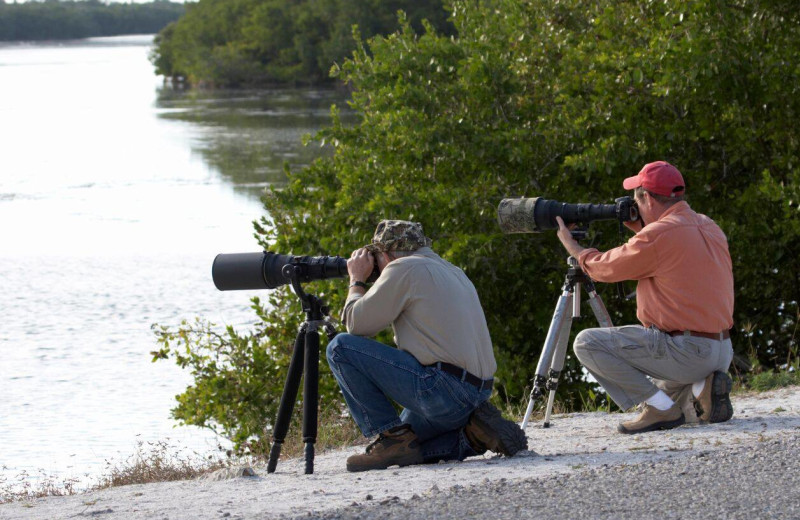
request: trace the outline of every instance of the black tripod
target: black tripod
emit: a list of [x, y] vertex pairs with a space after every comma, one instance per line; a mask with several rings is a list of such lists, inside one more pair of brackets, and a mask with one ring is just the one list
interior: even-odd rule
[[272, 436], [273, 440], [267, 469], [268, 473], [274, 473], [276, 468], [282, 445], [288, 431], [301, 377], [304, 372], [302, 438], [305, 445], [305, 474], [313, 474], [314, 452], [314, 445], [317, 436], [318, 412], [319, 358], [319, 328], [323, 327], [330, 342], [337, 333], [328, 316], [329, 310], [320, 298], [304, 292], [298, 279], [301, 274], [301, 267], [287, 263], [282, 270], [282, 275], [291, 280], [293, 290], [301, 300], [303, 310], [306, 314], [306, 320], [301, 326], [297, 336]]
[[[526, 427], [534, 405], [534, 401], [544, 396], [545, 391], [550, 390], [543, 427], [549, 427], [551, 413], [560, 375], [564, 365], [572, 321], [581, 317], [580, 308], [580, 289], [583, 284], [589, 296], [589, 302], [595, 316], [601, 327], [613, 327], [611, 320], [600, 296], [596, 293], [594, 283], [580, 268], [576, 259], [570, 256], [567, 260], [569, 266], [564, 284], [549, 327], [544, 346], [538, 362], [529, 403], [521, 427]], [[572, 235], [576, 238], [585, 238], [585, 230], [575, 230]]]

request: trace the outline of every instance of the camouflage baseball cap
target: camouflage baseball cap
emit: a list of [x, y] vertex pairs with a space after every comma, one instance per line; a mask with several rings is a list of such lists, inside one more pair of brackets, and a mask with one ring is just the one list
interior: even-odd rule
[[379, 223], [377, 227], [371, 243], [365, 246], [368, 251], [373, 252], [406, 251], [414, 251], [422, 247], [430, 247], [432, 243], [431, 239], [424, 236], [422, 225], [419, 223], [401, 220], [384, 220]]

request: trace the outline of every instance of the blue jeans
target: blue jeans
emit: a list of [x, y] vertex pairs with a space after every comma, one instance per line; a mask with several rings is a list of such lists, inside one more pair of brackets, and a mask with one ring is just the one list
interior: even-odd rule
[[[424, 462], [430, 463], [442, 460], [460, 460], [476, 454], [462, 431], [474, 409], [491, 395], [490, 387], [480, 392], [477, 387], [437, 368], [424, 366], [411, 354], [367, 338], [349, 334], [339, 334], [327, 345], [327, 358], [331, 369], [341, 389], [352, 416], [363, 434], [369, 438], [402, 424], [410, 425], [421, 443]], [[405, 408], [399, 416], [391, 401]]]

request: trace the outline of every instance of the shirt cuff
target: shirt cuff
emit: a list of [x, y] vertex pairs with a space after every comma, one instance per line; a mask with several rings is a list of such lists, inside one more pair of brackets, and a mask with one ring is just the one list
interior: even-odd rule
[[579, 265], [584, 272], [587, 272], [586, 263], [590, 256], [594, 256], [600, 253], [598, 249], [594, 248], [586, 248], [579, 253], [577, 258]]
[[345, 304], [345, 308], [350, 305], [357, 300], [363, 297], [366, 294], [361, 294], [356, 293], [352, 294], [349, 294], [346, 300]]

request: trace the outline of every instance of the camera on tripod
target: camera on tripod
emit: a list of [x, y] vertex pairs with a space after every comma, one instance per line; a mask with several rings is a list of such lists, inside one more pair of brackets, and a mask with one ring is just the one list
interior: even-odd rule
[[[611, 318], [601, 298], [597, 293], [593, 281], [582, 271], [576, 258], [568, 257], [566, 277], [545, 340], [536, 369], [529, 401], [521, 426], [525, 429], [530, 418], [535, 402], [549, 393], [545, 410], [543, 427], [549, 427], [556, 391], [564, 364], [573, 320], [581, 317], [581, 287], [585, 289], [591, 309], [601, 327], [613, 327]], [[498, 221], [503, 233], [535, 233], [558, 228], [556, 217], [561, 217], [565, 224], [578, 224], [584, 226], [595, 220], [617, 220], [621, 231], [624, 222], [640, 220], [639, 207], [630, 196], [615, 199], [615, 204], [571, 204], [540, 198], [505, 198], [498, 205]], [[582, 236], [586, 237], [584, 228]]]
[[[289, 284], [300, 299], [306, 318], [297, 334], [284, 388], [273, 429], [272, 442], [267, 469], [268, 474], [275, 472], [283, 443], [288, 432], [291, 417], [302, 378], [303, 382], [303, 402], [302, 437], [305, 444], [305, 474], [312, 474], [314, 470], [314, 445], [317, 439], [320, 332], [324, 331], [330, 342], [337, 333], [328, 316], [329, 310], [320, 297], [305, 293], [300, 283], [324, 279], [344, 277], [348, 275], [347, 260], [338, 256], [303, 256], [283, 255], [265, 251], [256, 253], [218, 254], [212, 265], [212, 277], [215, 285], [220, 291], [258, 289], [273, 289]], [[379, 273], [376, 265], [368, 282], [377, 279]]]
[[537, 233], [552, 229], [558, 229], [556, 217], [561, 217], [565, 224], [575, 223], [581, 225], [585, 225], [598, 220], [616, 220], [621, 224], [630, 221], [635, 221], [639, 219], [639, 211], [636, 202], [629, 196], [624, 196], [616, 199], [614, 204], [595, 204], [583, 203], [573, 204], [560, 202], [539, 197], [529, 198], [524, 197], [502, 199], [498, 207], [498, 220], [501, 230], [505, 233]]

